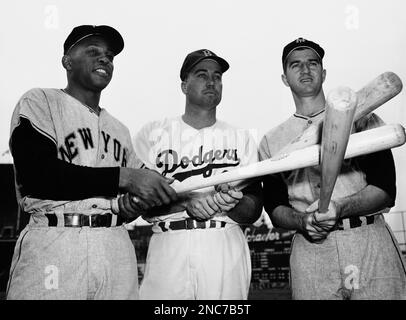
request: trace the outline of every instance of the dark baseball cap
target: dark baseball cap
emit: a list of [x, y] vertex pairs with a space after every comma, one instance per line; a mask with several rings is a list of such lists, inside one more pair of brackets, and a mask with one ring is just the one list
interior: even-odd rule
[[97, 35], [106, 39], [109, 43], [114, 54], [115, 55], [119, 54], [123, 50], [124, 46], [124, 41], [122, 37], [119, 32], [115, 29], [109, 26], [105, 25], [98, 25], [100, 26], [92, 25], [81, 25], [74, 28], [68, 36], [64, 43], [64, 55], [74, 46], [79, 42], [84, 39], [90, 36]]
[[287, 58], [293, 51], [299, 48], [307, 48], [311, 49], [319, 56], [321, 61], [323, 58], [325, 53], [323, 49], [316, 43], [312, 41], [304, 39], [305, 38], [300, 37], [286, 45], [283, 50], [282, 59], [282, 64], [284, 65]]
[[215, 61], [219, 64], [221, 68], [223, 73], [229, 69], [229, 65], [227, 61], [222, 58], [218, 56], [213, 52], [207, 49], [201, 49], [196, 51], [195, 51], [188, 54], [185, 59], [181, 68], [180, 73], [180, 77], [183, 82], [186, 79], [187, 73], [197, 64], [203, 60], [208, 59], [214, 60]]

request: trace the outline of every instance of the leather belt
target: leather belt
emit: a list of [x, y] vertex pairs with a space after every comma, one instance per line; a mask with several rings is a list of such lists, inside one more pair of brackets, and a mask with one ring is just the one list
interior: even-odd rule
[[340, 220], [335, 228], [335, 230], [346, 230], [360, 227], [364, 225], [369, 225], [374, 223], [376, 219], [380, 215], [375, 215], [373, 216], [368, 216], [352, 217]]
[[224, 228], [227, 222], [221, 221], [210, 220], [206, 221], [198, 221], [194, 219], [190, 218], [186, 218], [188, 219], [182, 220], [169, 222], [169, 223], [165, 222], [161, 222], [157, 224], [161, 229], [163, 232], [171, 230], [187, 230], [195, 229], [218, 228]]
[[[64, 220], [61, 226], [68, 227], [83, 227], [87, 226], [92, 228], [105, 227], [112, 227], [121, 225], [126, 221], [118, 215], [117, 220], [114, 224], [112, 214], [97, 214], [89, 215], [73, 213], [62, 214]], [[58, 226], [58, 216], [54, 214], [44, 214], [48, 219], [48, 226], [54, 227]]]

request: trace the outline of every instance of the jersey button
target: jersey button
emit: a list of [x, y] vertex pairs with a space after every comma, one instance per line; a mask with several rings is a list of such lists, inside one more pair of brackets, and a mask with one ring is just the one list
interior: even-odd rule
[[312, 124], [312, 120], [308, 120], [308, 124]]
[[101, 159], [104, 159], [105, 157], [103, 153], [101, 156]]

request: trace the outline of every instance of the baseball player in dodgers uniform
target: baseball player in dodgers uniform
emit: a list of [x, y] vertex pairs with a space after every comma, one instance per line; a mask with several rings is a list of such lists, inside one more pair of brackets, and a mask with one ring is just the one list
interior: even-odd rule
[[[250, 251], [239, 224], [250, 224], [258, 219], [262, 211], [261, 188], [260, 183], [255, 183], [240, 191], [232, 189], [226, 184], [218, 186], [216, 193], [196, 192], [192, 197], [166, 208], [168, 214], [152, 219], [145, 218], [153, 223], [153, 234], [149, 245], [145, 273], [140, 289], [140, 299], [247, 299], [251, 275]], [[172, 177], [177, 182], [185, 182], [189, 179], [201, 179], [257, 161], [256, 144], [246, 130], [240, 130], [216, 118], [216, 109], [221, 100], [222, 92], [222, 74], [230, 67], [226, 61], [207, 49], [192, 52], [185, 58], [180, 74], [182, 90], [186, 97], [185, 112], [182, 116], [146, 124], [135, 137], [134, 147], [138, 156], [148, 168], [156, 170], [166, 177]]]
[[[268, 176], [264, 180], [264, 206], [274, 225], [297, 231], [293, 241], [290, 262], [293, 299], [406, 299], [406, 285], [405, 268], [398, 245], [382, 214], [394, 205], [396, 193], [395, 170], [392, 154], [390, 150], [380, 152], [344, 161], [334, 189], [328, 212], [323, 215], [317, 211], [320, 192], [320, 167], [316, 166]], [[322, 87], [326, 74], [322, 64], [324, 50], [314, 42], [300, 38], [285, 46], [282, 57], [284, 72], [282, 79], [285, 85], [291, 89], [296, 108], [295, 114], [265, 135], [260, 144], [260, 160], [269, 158], [301, 133], [315, 120], [324, 116], [325, 98]], [[355, 123], [353, 130], [357, 132], [384, 125], [382, 121], [376, 114], [370, 114]]]
[[[7, 295], [7, 299], [138, 299], [138, 278], [135, 251], [123, 222], [127, 219], [136, 217], [141, 213], [131, 201], [134, 195], [147, 203], [160, 205], [176, 199], [176, 194], [165, 178], [155, 172], [143, 169], [129, 169], [125, 167], [139, 168], [141, 164], [135, 157], [128, 129], [99, 105], [101, 91], [108, 85], [112, 77], [114, 57], [122, 51], [124, 43], [120, 34], [112, 27], [83, 25], [74, 28], [65, 41], [62, 63], [67, 72], [68, 84], [66, 89], [33, 89], [24, 94], [19, 101], [12, 116], [10, 146], [14, 161], [19, 206], [24, 213], [30, 215], [30, 221], [20, 235], [16, 245], [11, 267]], [[120, 216], [112, 215], [110, 201], [120, 193], [125, 193], [119, 202]]]

